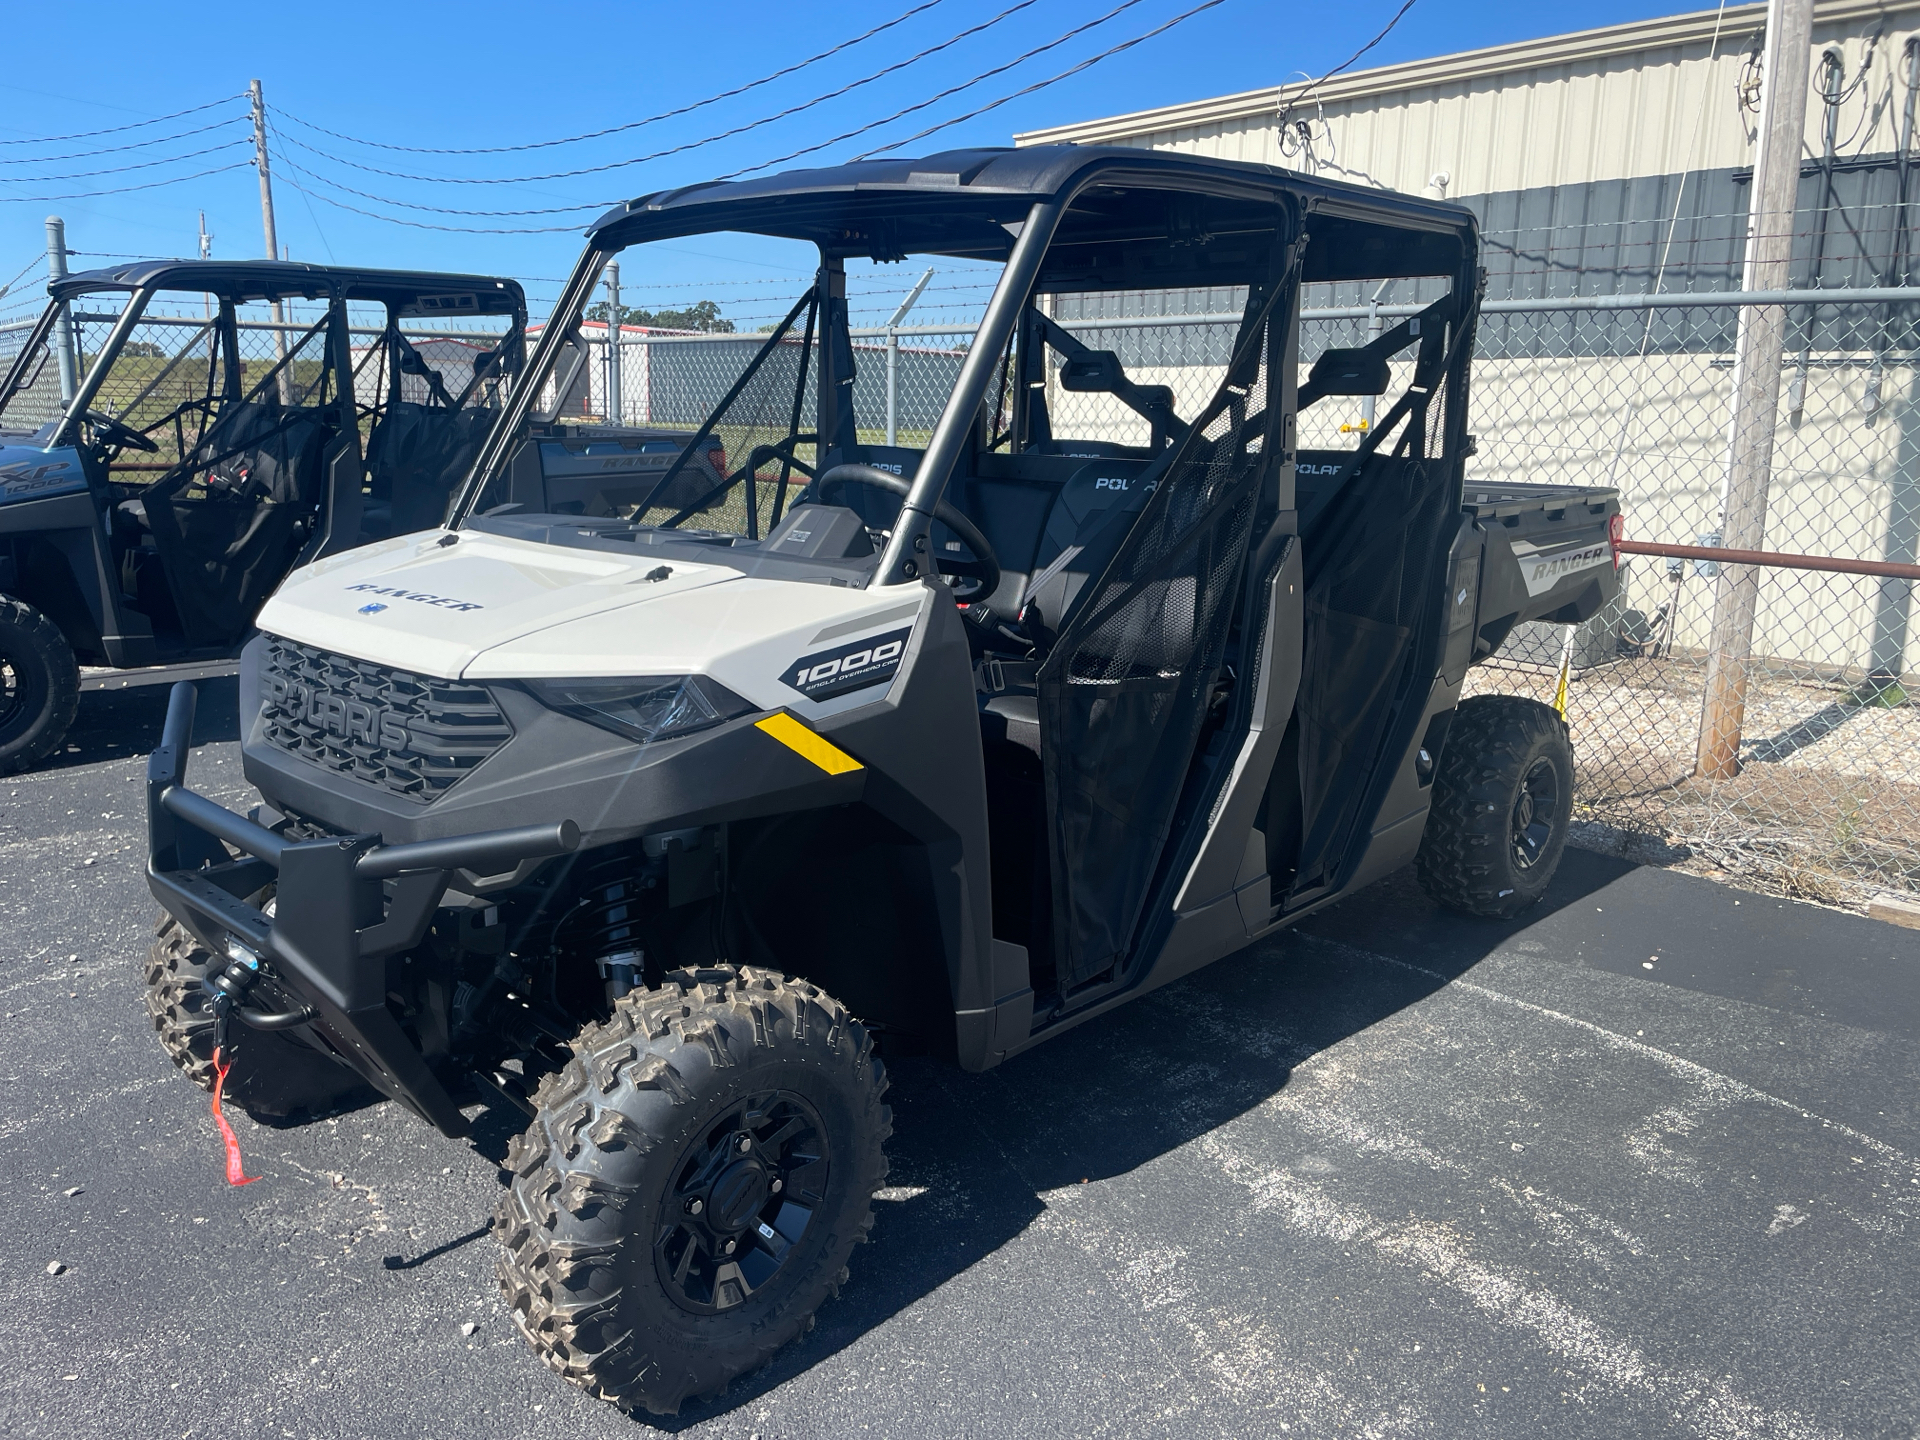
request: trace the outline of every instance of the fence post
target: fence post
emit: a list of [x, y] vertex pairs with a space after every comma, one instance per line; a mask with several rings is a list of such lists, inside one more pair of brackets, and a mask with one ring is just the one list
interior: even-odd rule
[[623, 386], [621, 344], [619, 265], [617, 259], [608, 262], [605, 274], [605, 284], [608, 296], [607, 349], [607, 423], [616, 426], [623, 424]]
[[890, 448], [897, 445], [897, 383], [898, 335], [896, 326], [889, 325], [887, 329], [886, 350], [886, 408], [885, 445]]
[[[76, 339], [69, 306], [63, 305], [55, 324], [54, 336], [63, 408], [70, 403], [77, 388], [79, 375]], [[45, 221], [50, 284], [68, 274], [66, 243], [63, 218], [49, 215]]]
[[897, 373], [899, 348], [897, 329], [922, 294], [935, 272], [931, 267], [925, 271], [887, 323], [886, 364], [886, 445], [891, 448], [897, 444]]
[[[1781, 290], [1788, 285], [1810, 65], [1812, 0], [1768, 0], [1759, 144], [1750, 202], [1742, 290]], [[1734, 389], [1721, 532], [1725, 548], [1757, 550], [1764, 547], [1769, 481], [1783, 363], [1787, 311], [1778, 304], [1741, 307], [1737, 330]], [[1723, 565], [1717, 582], [1695, 774], [1705, 779], [1729, 779], [1737, 774], [1760, 573], [1751, 565]]]

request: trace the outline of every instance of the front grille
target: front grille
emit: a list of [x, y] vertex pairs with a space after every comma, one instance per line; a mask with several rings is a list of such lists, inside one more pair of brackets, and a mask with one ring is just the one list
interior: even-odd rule
[[269, 636], [261, 678], [266, 739], [277, 748], [337, 773], [425, 804], [444, 793], [511, 738], [512, 728], [485, 686], [416, 675]]

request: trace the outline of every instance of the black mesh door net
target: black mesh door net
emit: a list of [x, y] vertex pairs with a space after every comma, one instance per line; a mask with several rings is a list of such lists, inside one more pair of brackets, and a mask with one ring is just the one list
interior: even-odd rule
[[1276, 447], [1273, 352], [1288, 334], [1277, 301], [1292, 285], [1278, 284], [1255, 296], [1222, 385], [1160, 468], [1154, 491], [1107, 569], [1085, 592], [1037, 675], [1050, 831], [1057, 975], [1062, 991], [1101, 976], [1125, 957], [1165, 843], [1225, 650], [1263, 475]]

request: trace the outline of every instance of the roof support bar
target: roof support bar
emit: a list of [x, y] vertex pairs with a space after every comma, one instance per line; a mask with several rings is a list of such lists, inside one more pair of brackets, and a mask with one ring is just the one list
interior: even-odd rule
[[1034, 204], [1029, 212], [961, 368], [960, 375], [933, 432], [914, 479], [912, 490], [904, 501], [876, 576], [879, 585], [901, 584], [917, 579], [928, 567], [925, 560], [932, 512], [973, 426], [979, 406], [996, 373], [1000, 357], [1038, 271], [1043, 256], [1070, 201], [1063, 195]]

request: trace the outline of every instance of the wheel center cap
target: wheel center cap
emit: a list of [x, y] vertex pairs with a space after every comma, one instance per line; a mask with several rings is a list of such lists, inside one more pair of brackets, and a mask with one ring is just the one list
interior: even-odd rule
[[757, 1213], [768, 1197], [768, 1179], [765, 1171], [756, 1160], [742, 1160], [729, 1167], [712, 1187], [709, 1213], [710, 1223], [719, 1229], [729, 1231], [744, 1228]]

